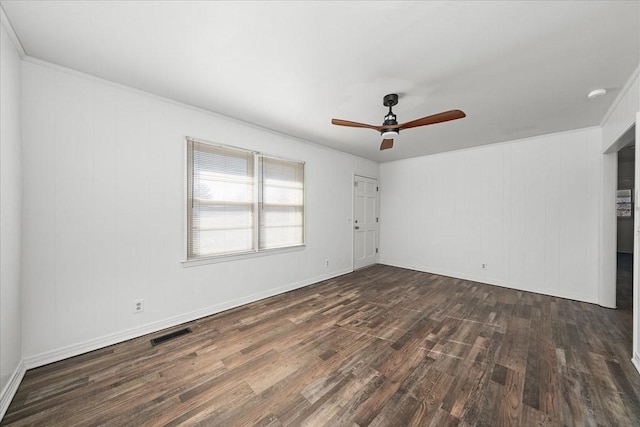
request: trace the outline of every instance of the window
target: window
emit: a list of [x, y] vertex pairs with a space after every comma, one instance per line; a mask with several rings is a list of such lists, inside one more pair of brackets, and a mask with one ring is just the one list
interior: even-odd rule
[[187, 143], [187, 254], [188, 260], [304, 245], [304, 163], [280, 159], [249, 151], [216, 145], [188, 138]]
[[260, 187], [259, 249], [265, 249], [298, 245], [303, 243], [304, 209], [304, 164], [260, 155]]

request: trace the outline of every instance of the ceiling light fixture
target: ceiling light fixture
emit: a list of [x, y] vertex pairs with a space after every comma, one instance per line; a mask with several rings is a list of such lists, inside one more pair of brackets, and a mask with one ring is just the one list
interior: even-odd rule
[[399, 133], [398, 129], [387, 129], [389, 130], [384, 130], [381, 134], [381, 136], [385, 139], [393, 139], [399, 135]]
[[590, 99], [592, 99], [603, 96], [604, 95], [607, 93], [606, 89], [601, 88], [599, 89], [595, 89], [588, 93], [587, 97]]

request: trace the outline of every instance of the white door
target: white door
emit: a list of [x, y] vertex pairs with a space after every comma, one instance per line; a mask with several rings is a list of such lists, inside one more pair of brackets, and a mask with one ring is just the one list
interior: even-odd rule
[[377, 209], [378, 203], [377, 199], [378, 193], [378, 189], [377, 180], [370, 178], [355, 175], [354, 184], [354, 269], [362, 268], [376, 263], [378, 250], [377, 243], [377, 234], [378, 224]]

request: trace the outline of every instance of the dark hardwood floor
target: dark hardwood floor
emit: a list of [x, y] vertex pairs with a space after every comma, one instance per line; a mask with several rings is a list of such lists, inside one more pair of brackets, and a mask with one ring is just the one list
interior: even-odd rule
[[633, 320], [632, 321], [633, 313], [633, 254], [623, 253], [617, 253], [617, 287], [616, 300], [619, 314], [620, 314], [622, 323], [630, 335], [632, 334]]
[[28, 371], [1, 425], [33, 425], [60, 426], [83, 425], [127, 426], [194, 425], [229, 426], [233, 425], [426, 426], [640, 426], [640, 376], [631, 363], [631, 324], [623, 309], [613, 310], [593, 305], [386, 266], [376, 266], [189, 323], [193, 332], [154, 347], [148, 341], [154, 334]]

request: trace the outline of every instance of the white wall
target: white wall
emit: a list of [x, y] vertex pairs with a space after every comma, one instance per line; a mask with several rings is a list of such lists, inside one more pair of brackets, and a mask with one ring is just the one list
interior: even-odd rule
[[599, 215], [601, 176], [601, 130], [597, 127], [382, 164], [380, 168], [381, 194], [380, 231], [380, 262], [408, 268], [589, 302], [598, 302]]
[[21, 242], [21, 129], [20, 113], [21, 91], [20, 58], [3, 23], [0, 27], [0, 191], [0, 409], [0, 420], [6, 410], [9, 402], [24, 372], [21, 368], [22, 357], [21, 344], [22, 325], [21, 320], [21, 293], [20, 282]]
[[[23, 249], [24, 350], [27, 366], [35, 366], [271, 295], [351, 271], [352, 267], [352, 178], [354, 171], [377, 177], [378, 164], [225, 118], [30, 59], [23, 63], [24, 221]], [[184, 139], [186, 135], [276, 155], [306, 161], [306, 201], [307, 247], [303, 250], [185, 268], [181, 263], [184, 258]], [[132, 314], [133, 301], [142, 298], [145, 302], [145, 313]]]

